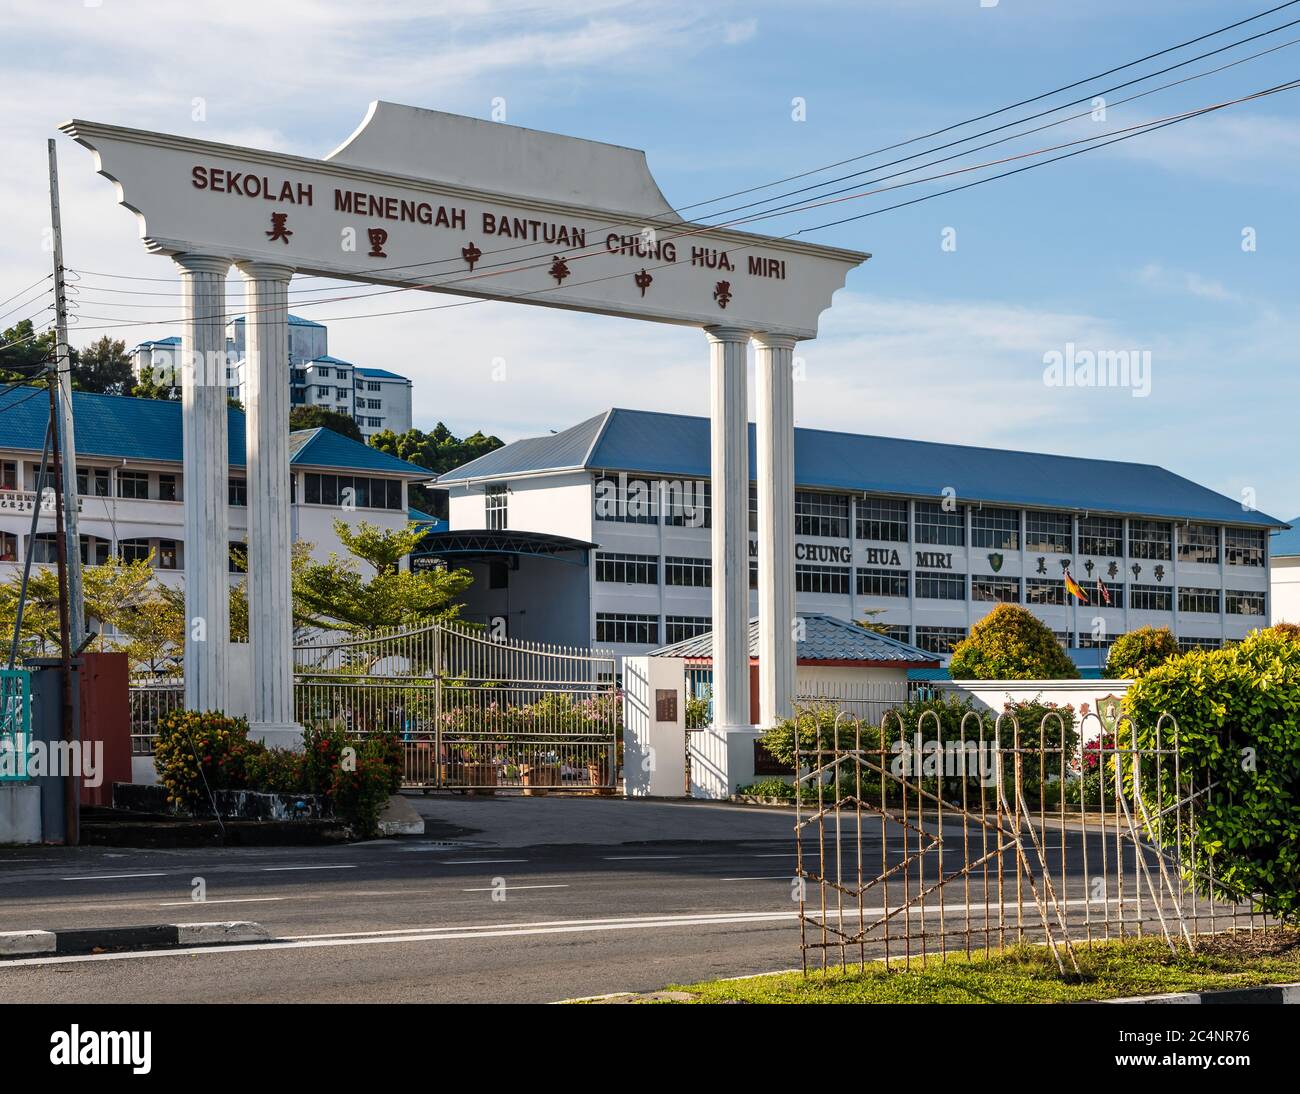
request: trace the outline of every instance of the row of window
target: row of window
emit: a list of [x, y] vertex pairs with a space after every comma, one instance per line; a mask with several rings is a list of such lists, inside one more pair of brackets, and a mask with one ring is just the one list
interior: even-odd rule
[[304, 477], [305, 502], [309, 504], [336, 505], [350, 505], [359, 508], [392, 509], [403, 509], [401, 480], [372, 478], [359, 476], [307, 473]]
[[[659, 584], [659, 559], [654, 555], [596, 552], [596, 581], [615, 584], [654, 585]], [[798, 592], [848, 596], [853, 572], [850, 567], [800, 564], [795, 567], [795, 587]], [[908, 571], [877, 568], [859, 568], [856, 572], [856, 592], [858, 596], [908, 599], [912, 576]], [[916, 571], [915, 594], [918, 599], [964, 601], [967, 597], [967, 575], [940, 571]], [[676, 587], [710, 587], [712, 562], [706, 558], [667, 556], [664, 560], [664, 583]], [[977, 602], [1022, 603], [1022, 580], [1017, 577], [971, 575], [970, 599]], [[1023, 582], [1023, 603], [1061, 606], [1073, 603], [1062, 580], [1025, 578]], [[1174, 589], [1168, 587], [1135, 584], [1128, 586], [1132, 607], [1137, 610], [1172, 611]], [[1178, 591], [1179, 611], [1218, 614], [1220, 590], [1182, 586]], [[1224, 590], [1227, 614], [1264, 615], [1266, 595], [1261, 591]], [[1124, 584], [1105, 585], [1107, 600], [1095, 588], [1087, 591], [1098, 599], [1093, 606], [1124, 608], [1125, 588]]]

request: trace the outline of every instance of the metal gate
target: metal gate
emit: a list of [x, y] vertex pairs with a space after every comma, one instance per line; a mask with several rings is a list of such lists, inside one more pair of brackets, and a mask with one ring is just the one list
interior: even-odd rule
[[345, 638], [329, 634], [295, 645], [295, 716], [302, 725], [334, 720], [354, 734], [394, 733], [404, 745], [404, 784], [411, 787], [489, 791], [503, 787], [540, 795], [552, 790], [612, 791], [617, 784], [619, 706], [612, 653], [493, 637], [486, 631], [455, 623], [431, 623], [415, 627], [377, 631]]

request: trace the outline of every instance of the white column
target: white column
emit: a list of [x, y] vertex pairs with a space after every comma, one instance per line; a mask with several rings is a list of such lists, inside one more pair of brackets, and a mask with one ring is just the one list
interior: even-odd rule
[[706, 327], [710, 344], [711, 366], [711, 460], [713, 685], [714, 725], [726, 727], [750, 725], [748, 631], [749, 580], [748, 545], [748, 489], [749, 483], [746, 354], [751, 332], [734, 327]]
[[245, 355], [246, 451], [248, 518], [248, 587], [251, 688], [250, 728], [252, 736], [272, 744], [291, 747], [301, 742], [301, 731], [293, 718], [293, 678], [290, 501], [288, 430], [290, 394], [287, 291], [294, 269], [270, 262], [238, 263], [246, 288]]
[[796, 669], [796, 651], [793, 633], [795, 610], [794, 581], [794, 494], [793, 337], [756, 334], [756, 454], [758, 519], [759, 695], [760, 723], [767, 727], [792, 716]]
[[229, 623], [228, 530], [227, 508], [228, 474], [224, 288], [230, 260], [218, 257], [183, 253], [174, 259], [180, 270], [184, 313], [181, 367], [185, 535], [185, 593], [186, 627], [184, 666], [185, 706], [190, 709], [223, 711], [227, 702]]

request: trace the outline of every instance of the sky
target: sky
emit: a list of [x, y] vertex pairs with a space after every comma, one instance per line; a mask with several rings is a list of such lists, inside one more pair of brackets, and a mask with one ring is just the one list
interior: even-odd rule
[[[143, 250], [136, 225], [86, 151], [56, 130], [69, 116], [315, 157], [329, 154], [377, 98], [485, 118], [503, 106], [507, 123], [644, 149], [661, 191], [678, 208], [845, 160], [1016, 103], [1264, 11], [1280, 0], [881, 0], [721, 3], [488, 0], [464, 2], [162, 2], [6, 0], [0, 114], [0, 301], [48, 271], [46, 138], [58, 136], [66, 265], [81, 273], [77, 346], [108, 329], [128, 344], [176, 333], [174, 297], [105, 293], [111, 287], [172, 294], [178, 285], [116, 278], [172, 278], [173, 266]], [[818, 339], [800, 344], [796, 422], [811, 427], [1159, 464], [1284, 520], [1300, 514], [1300, 398], [1296, 180], [1300, 175], [1300, 89], [1246, 103], [988, 184], [800, 236], [871, 253], [823, 315]], [[379, 318], [364, 313], [429, 303], [402, 295], [293, 309], [328, 326], [332, 355], [412, 377], [416, 426], [492, 432], [507, 440], [563, 429], [612, 405], [707, 415], [708, 348], [700, 331], [498, 302]], [[967, 164], [1074, 140], [1241, 97], [1300, 77], [1300, 21], [1294, 26], [1105, 97], [1105, 117], [1088, 115], [964, 158]], [[1085, 104], [973, 143], [1090, 110], [1092, 97], [1117, 83], [1300, 18], [1298, 3], [1219, 37], [984, 123], [738, 200], [751, 200], [867, 168], [1087, 95]], [[1061, 386], [1047, 366], [1073, 353], [1129, 351], [1140, 366], [1128, 386]], [[754, 229], [776, 235], [868, 212], [992, 171], [768, 220]], [[1276, 47], [1275, 52], [1124, 104], [1115, 100]]]

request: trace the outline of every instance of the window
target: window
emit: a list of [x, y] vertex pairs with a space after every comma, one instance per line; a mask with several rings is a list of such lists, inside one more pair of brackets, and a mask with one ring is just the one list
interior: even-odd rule
[[507, 529], [508, 523], [508, 488], [506, 484], [489, 484], [485, 489], [484, 495], [485, 501], [485, 519], [487, 528], [493, 530]]
[[758, 526], [758, 513], [757, 488], [755, 484], [751, 483], [749, 487], [748, 518], [748, 527], [750, 532], [757, 532]]
[[376, 429], [381, 427], [383, 423], [383, 418], [370, 417], [366, 419], [365, 424], [370, 428], [374, 428]]
[[1038, 553], [1069, 553], [1072, 549], [1072, 522], [1069, 514], [1064, 514], [1030, 510], [1026, 512], [1026, 551]]
[[228, 543], [228, 571], [232, 573], [242, 573], [247, 571], [247, 545], [242, 543]]
[[228, 505], [235, 507], [247, 507], [247, 488], [246, 479], [228, 479]]
[[758, 560], [750, 558], [749, 563], [749, 589], [757, 589], [758, 585]]
[[1264, 565], [1265, 546], [1265, 532], [1261, 530], [1227, 527], [1225, 531], [1225, 560], [1228, 565], [1253, 566], [1258, 567]]
[[1019, 510], [998, 508], [973, 509], [971, 517], [971, 547], [1014, 551], [1019, 549], [1020, 515]]
[[315, 387], [315, 393], [318, 399], [325, 399], [329, 398], [331, 392], [331, 388], [327, 386], [321, 386], [319, 385]]
[[366, 409], [375, 410], [381, 409], [382, 404], [380, 399], [366, 399], [364, 402]]
[[1178, 604], [1180, 612], [1207, 614], [1218, 614], [1220, 609], [1220, 590], [1216, 589], [1195, 587], [1180, 587], [1178, 591]]
[[965, 506], [956, 506], [949, 512], [941, 503], [917, 501], [915, 505], [915, 538], [917, 543], [957, 546], [965, 546]]
[[159, 569], [174, 570], [178, 568], [178, 552], [176, 540], [158, 540], [157, 564]]
[[149, 477], [147, 473], [135, 471], [119, 470], [117, 475], [118, 485], [118, 494], [119, 498], [144, 499], [149, 499]]
[[622, 613], [597, 612], [596, 617], [596, 640], [600, 642], [642, 644], [657, 644], [659, 640], [659, 625], [658, 616]]
[[916, 598], [923, 599], [962, 600], [966, 599], [966, 575], [929, 571], [916, 571]]
[[1178, 641], [1179, 652], [1186, 652], [1204, 649], [1213, 650], [1222, 648], [1223, 644], [1220, 639], [1214, 638], [1179, 636]]
[[1119, 609], [1124, 607], [1125, 600], [1124, 596], [1125, 588], [1123, 584], [1119, 583], [1109, 584], [1102, 579], [1102, 584], [1110, 598], [1108, 605], [1097, 589], [1095, 584], [1091, 587], [1085, 586], [1093, 607], [1109, 607]]
[[860, 540], [894, 542], [908, 542], [907, 501], [878, 498], [859, 498], [856, 505], [856, 538]]
[[1141, 520], [1129, 520], [1129, 556], [1135, 558], [1166, 560], [1171, 559], [1171, 524], [1164, 522]]
[[149, 540], [143, 538], [119, 540], [119, 556], [124, 563], [148, 560], [150, 552]]
[[910, 628], [905, 625], [888, 625], [885, 629], [885, 635], [897, 641], [910, 644], [911, 640], [910, 635]]
[[1114, 644], [1116, 636], [1103, 635], [1094, 637], [1090, 632], [1080, 632], [1077, 637], [1077, 648], [1082, 649], [1105, 649]]
[[[17, 490], [17, 465], [15, 461], [0, 461], [0, 489]], [[80, 490], [83, 494], [88, 491]]]
[[975, 601], [1006, 603], [1020, 603], [1020, 578], [982, 575], [971, 575], [971, 599]]
[[[381, 509], [403, 509], [401, 480], [305, 473], [304, 478], [305, 500], [307, 504], [336, 506], [348, 501], [362, 507]], [[238, 483], [243, 490], [243, 480], [231, 480]], [[291, 497], [293, 483], [291, 478]]]
[[1219, 530], [1217, 526], [1206, 524], [1189, 524], [1178, 529], [1178, 560], [1192, 563], [1219, 564]]
[[110, 471], [106, 468], [79, 468], [77, 470], [77, 487], [79, 495], [105, 497], [110, 496]]
[[664, 484], [662, 502], [665, 525], [680, 527], [711, 527], [711, 483], [706, 480], [670, 481]]
[[57, 559], [57, 551], [56, 538], [53, 533], [38, 533], [30, 543], [30, 555], [34, 563], [55, 563]]
[[1135, 610], [1172, 612], [1172, 590], [1158, 586], [1133, 584], [1129, 586], [1130, 608]]
[[949, 654], [956, 644], [967, 636], [966, 628], [957, 627], [917, 626], [915, 644], [922, 649], [935, 654]]
[[1067, 604], [1065, 582], [1048, 579], [1026, 578], [1025, 583], [1025, 603], [1043, 605], [1063, 605]]
[[907, 571], [876, 568], [858, 568], [856, 579], [858, 596], [907, 598], [909, 594], [909, 575]]
[[165, 501], [178, 501], [177, 476], [173, 474], [160, 474], [158, 480], [159, 486], [158, 499]]
[[665, 639], [669, 644], [688, 640], [709, 632], [711, 625], [711, 618], [706, 616], [681, 616], [667, 615], [665, 619]]
[[641, 584], [656, 585], [658, 581], [658, 559], [654, 556], [601, 552], [597, 552], [595, 557], [596, 573], [596, 581], [601, 582], [624, 584]]
[[17, 536], [12, 533], [4, 531], [0, 531], [0, 561], [11, 562], [17, 561]]
[[711, 559], [674, 556], [665, 557], [665, 583], [670, 586], [707, 587], [711, 586]]
[[291, 371], [291, 382], [294, 384], [304, 384], [306, 377], [306, 373], [304, 369], [298, 368], [293, 368]]
[[376, 381], [366, 381], [366, 390], [373, 392], [377, 392], [381, 391], [381, 384]]
[[330, 368], [323, 366], [318, 366], [318, 374], [319, 378], [327, 379], [331, 377], [331, 372]]
[[836, 595], [848, 595], [850, 586], [850, 567], [844, 567], [797, 564], [795, 570], [795, 586], [797, 592]]
[[800, 535], [833, 538], [848, 538], [849, 532], [848, 523], [849, 502], [846, 496], [807, 491], [795, 491], [795, 534]]
[[1225, 593], [1225, 605], [1227, 614], [1240, 615], [1263, 616], [1265, 612], [1265, 594], [1261, 591], [1250, 591], [1228, 590]]
[[658, 501], [655, 484], [647, 480], [620, 475], [600, 478], [595, 485], [595, 517], [599, 520], [638, 524], [658, 524]]
[[1123, 522], [1121, 518], [1090, 517], [1080, 517], [1078, 532], [1078, 549], [1080, 554], [1118, 558], [1123, 557]]

